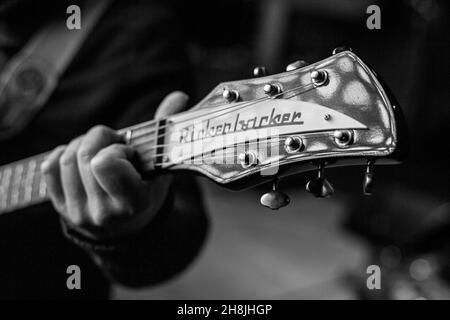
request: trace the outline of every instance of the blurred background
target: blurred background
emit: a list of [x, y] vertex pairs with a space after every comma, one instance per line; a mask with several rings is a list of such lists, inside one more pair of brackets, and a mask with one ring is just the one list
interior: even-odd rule
[[[347, 45], [375, 69], [392, 90], [404, 112], [409, 132], [410, 152], [407, 163], [399, 166], [375, 167], [376, 183], [374, 196], [362, 196], [363, 167], [332, 169], [327, 171], [328, 178], [335, 184], [336, 192], [332, 198], [324, 200], [314, 198], [305, 191], [305, 185], [314, 173], [291, 177], [282, 181], [280, 188], [291, 196], [291, 205], [275, 213], [260, 206], [259, 198], [270, 186], [237, 193], [222, 189], [200, 178], [211, 223], [208, 239], [200, 255], [189, 268], [175, 279], [152, 288], [135, 290], [118, 287], [114, 290], [114, 298], [177, 299], [352, 299], [365, 298], [410, 299], [423, 298], [450, 299], [450, 215], [447, 125], [450, 119], [449, 74], [448, 2], [436, 0], [372, 1], [334, 0], [203, 0], [187, 2], [182, 8], [189, 56], [193, 66], [197, 96], [190, 102], [194, 103], [220, 82], [251, 77], [254, 66], [265, 65], [270, 73], [282, 72], [287, 64], [298, 59], [314, 62], [329, 56], [336, 46]], [[366, 8], [373, 3], [381, 7], [381, 30], [368, 30]], [[373, 264], [381, 266], [381, 290], [369, 290], [366, 285], [368, 266]]]

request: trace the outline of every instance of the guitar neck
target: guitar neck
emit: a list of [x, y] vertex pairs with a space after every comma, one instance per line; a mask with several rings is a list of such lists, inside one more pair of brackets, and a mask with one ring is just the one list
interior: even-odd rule
[[[0, 214], [9, 212], [47, 201], [49, 199], [44, 177], [40, 169], [42, 163], [50, 153], [46, 152], [35, 156], [14, 162], [0, 167]], [[163, 161], [164, 145], [165, 120], [156, 121], [154, 120], [120, 130], [117, 132], [123, 136], [127, 143], [134, 147], [147, 171], [157, 168], [159, 164]]]
[[45, 159], [48, 153], [44, 153], [39, 155], [22, 160], [0, 167], [0, 214], [19, 209], [28, 206], [42, 202], [48, 199], [46, 185], [40, 170], [40, 166]]

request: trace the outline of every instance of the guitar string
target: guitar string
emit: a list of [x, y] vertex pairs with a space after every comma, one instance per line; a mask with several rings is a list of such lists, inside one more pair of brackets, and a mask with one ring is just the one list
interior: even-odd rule
[[[316, 88], [312, 82], [308, 84], [292, 88], [283, 92], [281, 92], [272, 96], [264, 97], [252, 101], [239, 103], [220, 110], [202, 114], [198, 116], [203, 117], [212, 114], [216, 114], [213, 118], [222, 116], [268, 100], [274, 99], [282, 95], [309, 87]], [[124, 134], [130, 130], [136, 130], [144, 128], [148, 128], [157, 124], [161, 120], [152, 120], [136, 125], [129, 128], [118, 130], [118, 132]], [[40, 155], [39, 155], [33, 160], [34, 157], [29, 159], [20, 160], [13, 166], [17, 167], [20, 164], [25, 164], [31, 161], [41, 162], [49, 153], [45, 153]], [[139, 134], [133, 137], [134, 139], [156, 132], [169, 126], [168, 124], [163, 126], [159, 127], [155, 130], [150, 130]], [[197, 118], [197, 117], [193, 117], [180, 120], [177, 124], [181, 123]], [[160, 145], [151, 146], [151, 148], [156, 148], [166, 146], [168, 145], [166, 144]], [[289, 99], [296, 95], [301, 94], [308, 91], [308, 90], [301, 92], [299, 92], [292, 96], [286, 97]], [[151, 138], [146, 141], [140, 142], [142, 144], [155, 140], [155, 138]], [[157, 139], [168, 135], [165, 132], [164, 134], [158, 135]], [[2, 173], [4, 168], [0, 167], [0, 170]], [[148, 152], [150, 150], [145, 150], [144, 154]], [[38, 168], [37, 173], [41, 172]], [[134, 145], [135, 148], [140, 145]], [[157, 154], [155, 157], [161, 156]], [[23, 179], [21, 176], [21, 180]], [[10, 185], [8, 189], [10, 189]]]
[[[208, 159], [214, 158], [218, 158], [226, 156], [233, 154], [234, 155], [236, 150], [231, 148], [242, 145], [246, 146], [247, 145], [261, 144], [268, 143], [273, 140], [280, 141], [284, 139], [283, 137], [274, 138], [263, 140], [264, 141], [244, 142], [238, 143], [232, 146], [214, 149], [205, 153], [200, 153], [202, 154], [192, 156], [188, 156], [178, 162], [154, 162], [154, 165], [161, 165], [165, 164], [171, 166], [179, 164], [184, 164], [184, 162], [192, 158], [201, 157], [205, 157], [205, 156], [209, 157]], [[317, 137], [324, 136], [334, 136], [330, 133], [312, 133], [311, 136], [313, 135]], [[160, 154], [152, 155], [152, 157], [156, 157], [168, 155], [170, 153], [164, 153]], [[146, 150], [140, 155], [145, 157], [145, 155], [151, 150]], [[212, 153], [221, 153], [221, 155], [212, 155]], [[148, 161], [152, 159], [142, 159]]]
[[[7, 209], [9, 210], [13, 208], [19, 207], [27, 203], [31, 203], [37, 200], [46, 198], [46, 195], [42, 197], [38, 194], [35, 195], [35, 197], [30, 198], [29, 201], [18, 201], [12, 202], [13, 195], [11, 190], [15, 188], [17, 185], [14, 181], [16, 179], [10, 179], [8, 185], [8, 192], [4, 194], [0, 195], [1, 200], [6, 200], [6, 204], [2, 201], [0, 204], [0, 209]], [[222, 152], [222, 158], [226, 158], [232, 155], [234, 156], [235, 150], [228, 150], [227, 152], [223, 152], [226, 150], [221, 150]], [[240, 143], [235, 146], [244, 144], [249, 145], [253, 145], [259, 143], [263, 143], [262, 141], [254, 142]], [[218, 155], [213, 157], [212, 155], [207, 155], [209, 160], [221, 157]], [[186, 164], [187, 159], [179, 162], [178, 164]], [[276, 138], [271, 138], [266, 140], [282, 140], [278, 137]], [[146, 156], [145, 155], [150, 150], [145, 150], [142, 155]], [[164, 163], [170, 166], [175, 165], [175, 163]], [[155, 165], [160, 165], [165, 164], [162, 162], [160, 163], [155, 163]], [[202, 159], [205, 159], [206, 154], [202, 154]], [[228, 151], [233, 151], [233, 155], [229, 152]], [[25, 161], [25, 159], [20, 161], [21, 162]], [[2, 177], [3, 178], [0, 174], [0, 181]], [[19, 186], [23, 185], [20, 182]], [[4, 213], [0, 211], [0, 214]]]
[[[243, 102], [240, 104], [231, 106], [217, 111], [213, 111], [195, 116], [186, 119], [182, 119], [176, 123], [177, 125], [181, 123], [202, 117], [207, 116], [211, 114], [216, 114], [212, 119], [243, 109], [268, 100], [273, 100], [280, 96], [285, 95], [289, 93], [294, 92], [301, 89], [308, 88], [307, 90], [301, 92], [297, 92], [294, 96], [301, 94], [317, 87], [312, 83], [292, 88], [269, 97], [262, 97], [251, 101]], [[170, 126], [170, 124], [166, 124], [155, 129], [151, 129], [147, 131], [133, 135], [132, 138], [135, 139], [148, 135]], [[120, 134], [126, 134], [126, 132], [134, 129], [133, 125], [132, 127], [119, 130]], [[152, 120], [147, 124], [150, 126], [155, 126], [158, 122], [158, 120]], [[156, 138], [164, 137], [166, 133], [159, 135]], [[230, 111], [222, 112], [230, 109], [234, 109]], [[290, 96], [286, 98], [289, 99], [293, 97], [293, 96]], [[216, 106], [221, 107], [226, 105]]]
[[[165, 165], [169, 168], [176, 165], [185, 164], [195, 164], [195, 161], [197, 160], [205, 161], [217, 159], [222, 159], [224, 160], [231, 156], [235, 157], [237, 154], [235, 149], [229, 149], [233, 147], [227, 147], [225, 148], [220, 148], [209, 151], [207, 154], [203, 153], [197, 156], [190, 156], [177, 162], [155, 162], [154, 165], [157, 166], [161, 165]], [[0, 209], [10, 209], [15, 207], [19, 207], [23, 203], [32, 203], [38, 200], [47, 198], [47, 195], [42, 196], [39, 193], [27, 201], [19, 201], [16, 203], [12, 203], [10, 202], [5, 205], [1, 204]], [[238, 143], [233, 146], [234, 147], [241, 145], [249, 146], [257, 144], [268, 144], [273, 141], [281, 141], [284, 137], [276, 137], [267, 139], [255, 141], [249, 141]], [[309, 133], [307, 137], [316, 136], [334, 136], [329, 133], [318, 133]], [[145, 150], [144, 154], [148, 152], [150, 150]], [[8, 190], [11, 190], [11, 186], [9, 186]]]
[[[132, 144], [133, 147], [138, 147], [142, 145], [146, 144], [150, 142], [169, 135], [170, 134], [164, 133], [154, 137], [149, 137], [148, 139], [140, 141], [140, 142]], [[160, 129], [156, 129], [158, 130], [149, 131], [143, 134], [135, 136], [133, 136], [133, 140], [134, 139], [140, 138], [140, 137], [149, 135], [149, 134], [157, 132]], [[300, 87], [289, 89], [291, 90], [285, 91], [285, 93], [289, 93], [302, 88], [307, 87], [305, 86], [300, 86]], [[293, 97], [304, 93], [308, 91], [300, 91], [302, 92], [298, 92], [291, 96], [287, 97], [287, 99], [289, 99]], [[154, 145], [153, 148], [157, 148], [167, 146], [170, 144], [160, 144], [158, 145]], [[251, 105], [262, 102], [262, 101], [255, 102], [253, 100]], [[242, 108], [250, 106], [250, 105], [246, 106], [243, 106]], [[162, 126], [161, 128], [168, 127], [166, 126]], [[224, 115], [227, 114], [225, 113], [218, 116]], [[231, 110], [229, 113], [232, 112]]]
[[[282, 134], [276, 137], [272, 137], [260, 139], [257, 138], [258, 141], [252, 142], [253, 141], [245, 142], [240, 142], [236, 143], [231, 147], [237, 146], [248, 143], [259, 143], [267, 141], [275, 140], [276, 139], [280, 140], [284, 139], [284, 137], [298, 134], [307, 135], [308, 138], [314, 136], [333, 136], [333, 134], [331, 133], [319, 132], [294, 132], [296, 133]], [[146, 149], [138, 150], [139, 151], [143, 154], [145, 154], [151, 151], [151, 149], [155, 149], [151, 146]], [[170, 154], [166, 152], [163, 153], [157, 153], [153, 156], [164, 156]], [[229, 147], [223, 147], [224, 149], [226, 148], [230, 148], [231, 146]], [[165, 144], [168, 145], [170, 144]]]

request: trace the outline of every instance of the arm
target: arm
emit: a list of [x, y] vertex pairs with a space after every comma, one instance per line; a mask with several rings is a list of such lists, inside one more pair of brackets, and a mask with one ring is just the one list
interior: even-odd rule
[[[66, 235], [93, 255], [94, 259], [106, 272], [110, 277], [126, 285], [140, 285], [153, 283], [164, 280], [182, 270], [192, 259], [199, 249], [205, 236], [206, 222], [202, 209], [179, 203], [183, 200], [179, 191], [175, 192], [168, 177], [157, 177], [150, 181], [144, 181], [132, 164], [134, 152], [132, 148], [121, 143], [121, 137], [114, 131], [106, 127], [95, 127], [86, 134], [73, 140], [69, 145], [56, 148], [42, 165], [51, 199], [57, 211], [61, 214]], [[157, 118], [173, 113], [183, 107], [186, 101], [186, 96], [180, 93], [173, 93], [164, 100], [156, 114]]]

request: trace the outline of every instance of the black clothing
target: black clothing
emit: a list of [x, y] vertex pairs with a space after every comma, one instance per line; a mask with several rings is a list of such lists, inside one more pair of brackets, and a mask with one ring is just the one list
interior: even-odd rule
[[[165, 1], [114, 1], [93, 30], [60, 80], [59, 85], [42, 111], [24, 132], [9, 140], [0, 142], [0, 165], [53, 149], [56, 145], [65, 144], [98, 123], [117, 129], [151, 119], [156, 108], [165, 95], [174, 90], [183, 90], [189, 92], [188, 64], [185, 58], [178, 22], [169, 3]], [[58, 216], [49, 203], [0, 216], [0, 298], [107, 298], [109, 282], [92, 262], [89, 253], [100, 264], [108, 277], [132, 286], [150, 284], [167, 279], [185, 267], [193, 258], [204, 240], [207, 223], [195, 185], [190, 179], [183, 179], [183, 183], [175, 183], [170, 197], [161, 211], [145, 230], [131, 238], [108, 244], [93, 244], [85, 241], [65, 225], [64, 229], [72, 242], [63, 236]], [[66, 15], [67, 1], [0, 1], [0, 70], [9, 57], [17, 53], [38, 28], [55, 15]], [[66, 286], [67, 267], [74, 264], [81, 267], [82, 290], [68, 290]]]

